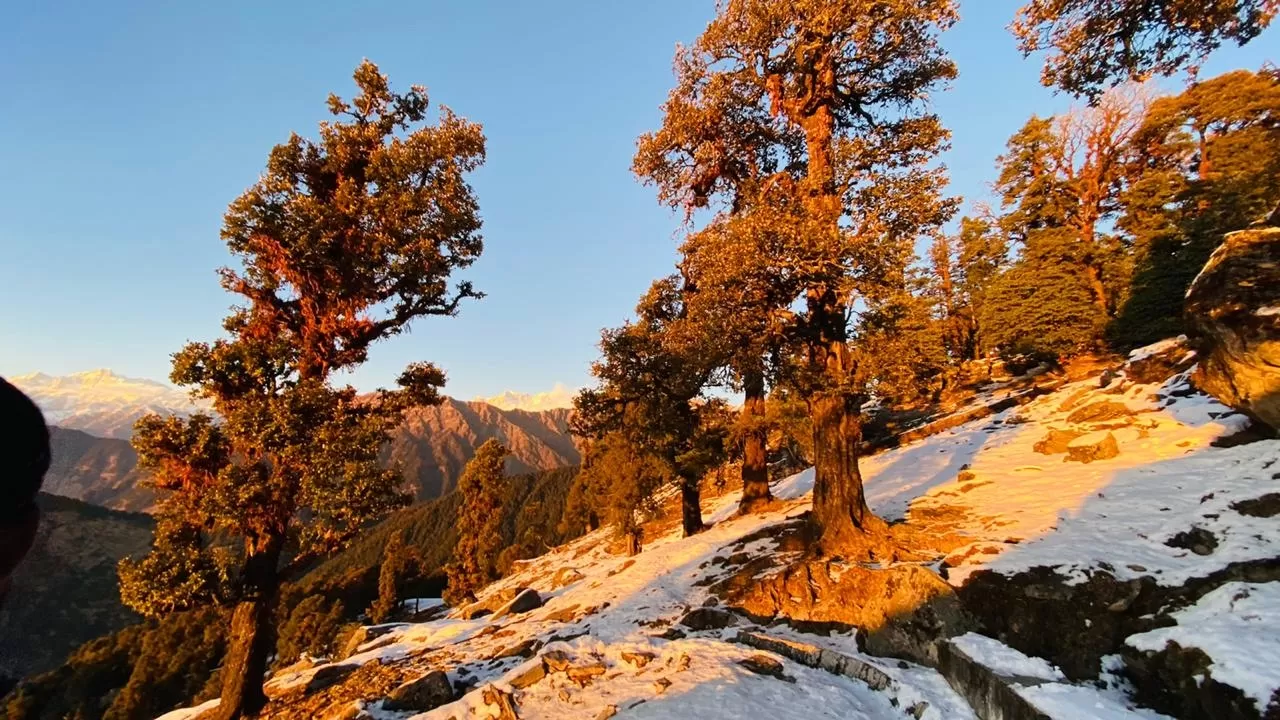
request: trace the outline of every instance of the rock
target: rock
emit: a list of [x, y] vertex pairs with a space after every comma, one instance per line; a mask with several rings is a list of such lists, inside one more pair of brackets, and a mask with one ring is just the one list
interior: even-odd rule
[[345, 659], [357, 653], [361, 646], [374, 640], [406, 626], [404, 623], [394, 623], [381, 625], [358, 627], [351, 631], [342, 644], [342, 648], [337, 655], [338, 659]]
[[773, 677], [791, 683], [797, 682], [795, 678], [786, 674], [780, 661], [763, 654], [756, 654], [738, 661], [739, 665], [754, 673]]
[[547, 652], [542, 655], [542, 660], [545, 664], [549, 672], [560, 672], [565, 671], [571, 666], [572, 661], [568, 654], [560, 650], [553, 650]]
[[701, 607], [690, 611], [679, 620], [679, 624], [696, 631], [701, 631], [715, 629], [722, 629], [737, 624], [738, 620], [734, 614], [725, 610], [714, 607]]
[[506, 616], [525, 613], [538, 608], [542, 606], [543, 602], [539, 594], [531, 588], [526, 588], [517, 595], [509, 602], [494, 613], [495, 620]]
[[1243, 515], [1262, 518], [1269, 518], [1280, 514], [1280, 493], [1269, 493], [1259, 497], [1236, 502], [1231, 504], [1231, 509]]
[[1214, 668], [1210, 658], [1199, 648], [1182, 646], [1172, 640], [1159, 652], [1140, 652], [1126, 647], [1123, 653], [1127, 676], [1133, 682], [1136, 700], [1144, 706], [1175, 717], [1198, 718], [1271, 718], [1277, 716], [1257, 706], [1254, 699], [1244, 694], [1239, 688], [1221, 682], [1212, 676]]
[[438, 669], [421, 677], [403, 684], [393, 690], [383, 702], [383, 709], [397, 711], [407, 711], [424, 712], [453, 701], [455, 697], [453, 688], [446, 673]]
[[1200, 362], [1193, 378], [1196, 385], [1222, 402], [1273, 428], [1280, 429], [1280, 317], [1280, 227], [1254, 227], [1227, 235], [1223, 243], [1213, 254], [1188, 291], [1184, 309], [1194, 329], [1194, 341], [1200, 354]]
[[494, 612], [482, 603], [475, 603], [465, 608], [460, 611], [460, 618], [467, 620], [471, 620], [490, 615]]
[[1212, 554], [1218, 545], [1218, 541], [1215, 535], [1207, 529], [1199, 527], [1194, 527], [1187, 531], [1179, 532], [1165, 542], [1166, 546], [1189, 550], [1197, 555], [1206, 556]]
[[686, 638], [686, 633], [680, 629], [672, 627], [667, 629], [662, 633], [655, 636], [659, 638], [670, 641], [678, 640]]
[[617, 707], [614, 705], [608, 705], [601, 710], [596, 716], [595, 720], [607, 720], [613, 717], [617, 714]]
[[635, 652], [625, 651], [621, 653], [621, 659], [637, 668], [643, 668], [657, 656], [654, 653], [645, 651], [637, 651]]
[[1153, 352], [1137, 360], [1130, 361], [1125, 367], [1125, 376], [1137, 382], [1145, 384], [1161, 383], [1173, 376], [1186, 370], [1195, 363], [1195, 354], [1190, 352], [1184, 336], [1178, 341], [1157, 352]]
[[569, 585], [583, 579], [584, 575], [575, 568], [569, 567], [562, 567], [554, 574], [551, 589], [558, 589]]
[[540, 660], [529, 664], [529, 667], [509, 680], [509, 684], [516, 689], [523, 689], [537, 683], [547, 676], [547, 667], [544, 661]]
[[1098, 431], [1078, 437], [1070, 442], [1067, 449], [1067, 461], [1087, 463], [1114, 458], [1119, 455], [1119, 447], [1115, 437], [1110, 431]]
[[486, 705], [496, 707], [498, 713], [495, 720], [519, 720], [515, 708], [515, 704], [511, 694], [490, 684], [483, 691], [482, 698]]
[[655, 692], [660, 694], [664, 692], [672, 683], [668, 678], [658, 678], [654, 683]]
[[784, 617], [791, 621], [829, 623], [865, 630], [857, 636], [868, 652], [930, 664], [936, 659], [935, 644], [939, 639], [965, 633], [971, 626], [951, 587], [938, 574], [925, 567], [905, 564], [881, 569], [814, 559], [803, 560], [761, 579], [760, 573], [771, 566], [769, 557], [745, 565], [739, 572], [711, 587], [728, 605], [734, 606], [753, 619]]
[[604, 674], [607, 669], [603, 663], [599, 662], [584, 665], [571, 667], [566, 670], [566, 674], [570, 679], [581, 687], [585, 687], [594, 678]]
[[310, 694], [325, 689], [340, 682], [358, 670], [360, 666], [354, 663], [321, 666], [317, 669], [305, 686], [305, 693]]
[[1133, 416], [1133, 412], [1123, 403], [1109, 400], [1102, 400], [1079, 408], [1071, 413], [1066, 420], [1070, 423], [1079, 423], [1098, 422]]
[[569, 606], [555, 610], [546, 614], [545, 619], [551, 621], [567, 624], [576, 621], [579, 616], [579, 605], [574, 604]]
[[1085, 433], [1081, 432], [1050, 427], [1047, 435], [1033, 446], [1034, 451], [1041, 454], [1050, 455], [1066, 453], [1071, 442]]
[[535, 638], [531, 638], [499, 651], [492, 659], [501, 659], [519, 656], [519, 657], [530, 658], [541, 648], [542, 642]]

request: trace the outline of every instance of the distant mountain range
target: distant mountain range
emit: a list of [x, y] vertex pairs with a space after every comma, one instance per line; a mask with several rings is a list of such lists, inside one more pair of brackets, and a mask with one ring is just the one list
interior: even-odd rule
[[[7, 378], [32, 397], [55, 427], [52, 434], [53, 462], [44, 487], [48, 492], [119, 510], [148, 511], [154, 506], [154, 494], [138, 485], [143, 473], [136, 468], [137, 458], [127, 441], [136, 419], [150, 412], [188, 414], [200, 409], [186, 394], [162, 383], [122, 377], [104, 369], [62, 377], [36, 374]], [[542, 410], [505, 409], [483, 401], [461, 401], [449, 398], [439, 406], [412, 410], [384, 452], [389, 461], [399, 464], [419, 500], [441, 497], [455, 486], [462, 469], [482, 442], [496, 437], [511, 450], [506, 469], [513, 475], [579, 464], [581, 458], [575, 441], [568, 433], [569, 408], [558, 407]], [[562, 387], [551, 393], [525, 396], [507, 393], [497, 399], [507, 405], [556, 405], [556, 392], [567, 393]]]
[[184, 392], [164, 383], [120, 376], [105, 368], [64, 376], [53, 376], [37, 373], [6, 378], [13, 384], [32, 397], [41, 408], [50, 424], [81, 431], [103, 438], [129, 439], [135, 420], [149, 413], [174, 414], [189, 414], [203, 408]]

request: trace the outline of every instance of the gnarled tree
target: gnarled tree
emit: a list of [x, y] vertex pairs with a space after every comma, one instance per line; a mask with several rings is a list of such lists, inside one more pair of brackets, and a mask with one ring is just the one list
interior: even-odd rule
[[331, 95], [328, 106], [335, 119], [321, 124], [318, 142], [295, 135], [272, 150], [263, 177], [229, 206], [221, 235], [243, 269], [222, 269], [223, 286], [246, 301], [223, 324], [228, 337], [211, 343], [192, 343], [174, 356], [172, 381], [211, 401], [218, 418], [146, 418], [139, 422], [134, 441], [142, 464], [152, 469], [161, 495], [154, 551], [140, 560], [121, 563], [122, 595], [130, 605], [150, 616], [209, 602], [233, 604], [232, 635], [221, 673], [222, 693], [216, 716], [225, 719], [257, 715], [265, 703], [262, 685], [269, 650], [270, 624], [281, 580], [311, 557], [339, 548], [368, 522], [404, 502], [399, 473], [380, 467], [377, 454], [406, 405], [438, 402], [444, 373], [429, 364], [411, 365], [400, 378], [402, 390], [359, 399], [353, 389], [330, 386], [332, 373], [363, 363], [373, 343], [404, 331], [416, 317], [454, 314], [463, 299], [479, 296], [468, 283], [448, 285], [453, 271], [470, 266], [482, 250], [476, 200], [464, 176], [484, 161], [482, 128], [442, 108], [437, 122], [429, 123], [425, 88], [394, 94], [376, 66], [366, 60], [354, 73], [360, 93], [349, 103]]

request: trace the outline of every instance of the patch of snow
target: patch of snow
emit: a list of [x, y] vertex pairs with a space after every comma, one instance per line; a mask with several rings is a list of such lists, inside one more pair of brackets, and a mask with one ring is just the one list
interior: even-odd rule
[[197, 717], [206, 711], [211, 710], [219, 704], [220, 700], [216, 698], [193, 707], [180, 709], [172, 711], [157, 717], [155, 720], [190, 720]]
[[1172, 614], [1178, 624], [1130, 636], [1125, 643], [1139, 650], [1159, 651], [1172, 641], [1185, 648], [1198, 647], [1211, 658], [1210, 673], [1214, 680], [1238, 688], [1255, 701], [1260, 712], [1265, 710], [1273, 694], [1280, 686], [1280, 582], [1263, 583], [1229, 582], [1205, 595], [1194, 605]]
[[1147, 358], [1170, 350], [1186, 343], [1187, 339], [1187, 335], [1179, 335], [1178, 337], [1165, 339], [1130, 351], [1128, 358], [1130, 362], [1142, 360]]
[[1122, 698], [1094, 686], [1057, 683], [1047, 683], [1032, 686], [1018, 687], [1017, 692], [1051, 718], [1066, 720], [1086, 719], [1093, 720], [1173, 720], [1166, 716], [1148, 709], [1133, 707]]
[[1056, 681], [1066, 679], [1061, 671], [1042, 658], [1028, 656], [992, 638], [971, 632], [951, 639], [951, 642], [974, 661], [1003, 676]]

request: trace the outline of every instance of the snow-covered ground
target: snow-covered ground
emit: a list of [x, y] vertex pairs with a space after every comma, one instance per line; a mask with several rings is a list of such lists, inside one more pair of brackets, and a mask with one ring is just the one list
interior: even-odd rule
[[[879, 514], [958, 539], [947, 558], [949, 582], [959, 586], [979, 568], [1010, 574], [1043, 564], [1079, 580], [1089, 570], [1104, 569], [1122, 578], [1148, 575], [1169, 586], [1209, 574], [1233, 562], [1277, 556], [1280, 545], [1280, 519], [1243, 515], [1232, 506], [1274, 490], [1280, 441], [1259, 441], [1232, 448], [1210, 447], [1211, 441], [1245, 427], [1244, 418], [1188, 388], [1185, 373], [1160, 384], [1140, 384], [1118, 376], [1103, 388], [1097, 377], [1072, 384], [1024, 405], [864, 460], [868, 500]], [[921, 666], [859, 655], [851, 635], [809, 636], [792, 629], [772, 628], [768, 631], [861, 658], [894, 680], [886, 691], [733, 642], [736, 628], [667, 634], [685, 613], [708, 602], [713, 563], [741, 538], [809, 510], [813, 480], [811, 469], [776, 484], [774, 494], [783, 501], [768, 513], [739, 518], [733, 493], [703, 503], [708, 531], [681, 539], [677, 529], [649, 541], [635, 559], [613, 554], [603, 533], [580, 539], [532, 562], [485, 591], [483, 598], [529, 586], [540, 592], [544, 606], [524, 614], [467, 620], [456, 617], [401, 626], [365, 645], [342, 664], [396, 663], [409, 678], [436, 667], [476, 688], [456, 702], [414, 718], [485, 717], [496, 711], [483, 697], [490, 685], [512, 692], [523, 718], [598, 718], [615, 709], [621, 717], [903, 718], [907, 709], [925, 702], [924, 718], [967, 718], [975, 715], [937, 672]], [[1214, 677], [1264, 699], [1280, 684], [1279, 591], [1264, 586], [1225, 586], [1177, 616], [1180, 625], [1129, 638], [1134, 647], [1157, 649], [1170, 639], [1203, 647], [1215, 663]], [[1158, 718], [1153, 712], [1133, 707], [1118, 683], [1105, 689], [1068, 683], [1055, 667], [981, 636], [969, 635], [955, 641], [967, 654], [996, 671], [1028, 680], [1016, 691], [1053, 718]], [[1043, 454], [1034, 449], [1051, 429], [1114, 436], [1119, 455], [1087, 463], [1065, 461], [1065, 453]], [[539, 653], [560, 652], [570, 665], [600, 673], [576, 680], [564, 673], [550, 673], [529, 684], [518, 680], [540, 661], [502, 652], [535, 640], [545, 643]], [[1174, 540], [1194, 527], [1211, 533], [1217, 544], [1206, 554]], [[274, 694], [307, 683], [315, 669], [278, 676], [269, 685]], [[762, 654], [781, 664], [782, 678], [756, 672], [741, 663]], [[1112, 403], [1105, 419], [1068, 421], [1074, 412], [1101, 402]], [[744, 548], [751, 555], [774, 552], [773, 539], [758, 539]], [[378, 720], [404, 719], [372, 702], [363, 711]], [[194, 717], [179, 710], [165, 720]], [[1248, 643], [1232, 645], [1239, 635], [1250, 635]]]

